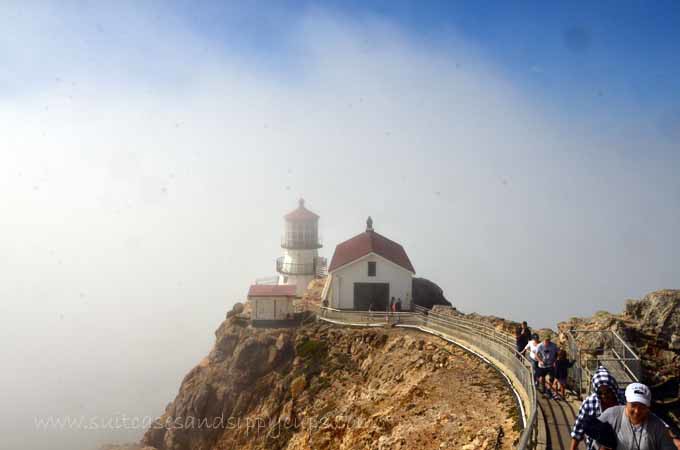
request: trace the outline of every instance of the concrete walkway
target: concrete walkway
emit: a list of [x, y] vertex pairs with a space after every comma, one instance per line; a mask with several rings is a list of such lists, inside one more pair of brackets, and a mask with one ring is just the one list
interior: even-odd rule
[[545, 450], [569, 450], [571, 439], [570, 433], [579, 409], [581, 402], [576, 400], [565, 401], [548, 399], [541, 394], [538, 394], [538, 403], [541, 414], [538, 419], [543, 425], [543, 430], [545, 430], [539, 438], [539, 446], [543, 443]]

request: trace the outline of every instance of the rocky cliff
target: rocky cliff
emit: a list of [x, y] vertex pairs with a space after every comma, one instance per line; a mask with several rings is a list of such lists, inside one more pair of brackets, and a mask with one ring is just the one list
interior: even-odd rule
[[518, 435], [517, 413], [514, 398], [500, 376], [491, 368], [459, 348], [433, 336], [401, 329], [350, 329], [310, 321], [297, 328], [279, 329], [253, 329], [238, 315], [232, 315], [217, 329], [215, 346], [208, 356], [186, 375], [175, 399], [145, 435], [140, 445], [159, 450], [310, 449], [471, 449], [511, 448]]
[[[432, 336], [402, 329], [357, 329], [338, 327], [309, 320], [298, 328], [276, 329], [253, 329], [242, 315], [244, 305], [238, 305], [216, 331], [216, 343], [210, 354], [187, 374], [175, 399], [136, 446], [111, 448], [128, 450], [289, 449], [378, 449], [469, 449], [511, 448], [518, 437], [516, 407], [508, 388], [495, 371], [457, 347]], [[600, 312], [589, 318], [573, 318], [557, 325], [563, 336], [566, 330], [614, 330], [622, 336], [642, 358], [643, 380], [653, 386], [658, 409], [670, 423], [680, 416], [678, 383], [680, 379], [680, 290], [662, 290], [650, 294], [639, 300], [629, 300], [621, 314]], [[421, 298], [432, 299], [433, 312], [466, 317], [485, 322], [499, 330], [512, 333], [518, 324], [498, 317], [463, 313], [449, 306], [437, 306], [439, 289], [435, 284], [421, 283]], [[578, 344], [586, 352], [603, 346], [597, 333], [579, 333]], [[319, 300], [311, 297], [306, 300], [313, 303]]]
[[436, 305], [440, 305], [451, 306], [451, 303], [444, 297], [443, 289], [433, 282], [427, 279], [414, 277], [412, 282], [413, 298], [413, 302], [417, 305], [427, 308], [431, 308]]
[[[650, 293], [640, 300], [627, 300], [623, 313], [618, 314], [602, 311], [589, 318], [572, 318], [556, 325], [561, 334], [569, 330], [585, 330], [589, 331], [612, 330], [619, 334], [641, 358], [643, 381], [653, 386], [664, 387], [664, 393], [668, 392], [670, 387], [670, 393], [663, 396], [680, 397], [676, 390], [680, 376], [680, 290], [661, 290]], [[520, 323], [493, 316], [483, 316], [475, 313], [465, 314], [453, 308], [444, 306], [434, 306], [432, 311], [439, 314], [458, 316], [486, 323], [498, 330], [512, 335]], [[604, 340], [608, 338], [596, 333], [577, 333], [577, 343], [584, 353], [595, 352], [606, 346]], [[551, 329], [534, 329], [539, 334]], [[564, 335], [558, 341], [564, 344]]]
[[[614, 330], [627, 341], [642, 360], [643, 377], [646, 382], [654, 385], [680, 378], [680, 290], [660, 290], [649, 294], [639, 300], [628, 300], [621, 315], [607, 312], [599, 312], [590, 318], [573, 318], [557, 325], [561, 331], [576, 329], [581, 330]], [[581, 334], [578, 337], [579, 346], [584, 350], [595, 349], [603, 345], [601, 334]]]
[[[675, 427], [680, 427], [680, 290], [660, 290], [651, 293], [639, 300], [628, 300], [622, 313], [616, 314], [602, 311], [589, 318], [574, 318], [558, 324], [560, 331], [575, 330], [614, 330], [627, 341], [641, 359], [642, 365], [642, 381], [652, 386], [655, 412], [662, 415], [668, 423], [673, 423]], [[577, 341], [581, 351], [597, 354], [599, 348], [604, 347], [603, 335], [595, 333], [576, 333]]]

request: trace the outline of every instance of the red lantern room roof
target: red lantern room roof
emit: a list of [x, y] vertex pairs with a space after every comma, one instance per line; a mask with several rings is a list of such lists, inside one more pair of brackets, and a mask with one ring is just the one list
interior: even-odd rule
[[304, 199], [301, 198], [299, 201], [299, 205], [297, 209], [285, 215], [284, 218], [289, 221], [307, 221], [316, 220], [320, 217], [306, 208], [305, 209], [304, 203]]

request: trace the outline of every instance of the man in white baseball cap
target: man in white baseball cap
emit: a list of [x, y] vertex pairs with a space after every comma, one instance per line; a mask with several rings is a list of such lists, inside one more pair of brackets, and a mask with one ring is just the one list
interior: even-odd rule
[[[650, 413], [650, 409], [652, 396], [649, 387], [641, 383], [630, 383], [625, 390], [626, 406], [615, 406], [608, 409], [599, 417], [600, 421], [610, 424], [616, 433], [618, 444], [616, 450], [677, 450], [663, 421], [655, 415]], [[601, 447], [602, 450], [609, 447]]]

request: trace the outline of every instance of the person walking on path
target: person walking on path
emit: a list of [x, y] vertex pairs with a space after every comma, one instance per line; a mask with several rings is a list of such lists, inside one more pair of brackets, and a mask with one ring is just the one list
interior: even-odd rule
[[[648, 386], [641, 383], [630, 383], [625, 390], [626, 406], [619, 405], [610, 408], [600, 415], [599, 420], [610, 425], [616, 434], [616, 450], [677, 450], [663, 421], [650, 412], [651, 400], [651, 392]], [[601, 446], [601, 450], [613, 450], [613, 448]]]
[[555, 379], [553, 385], [553, 390], [559, 394], [561, 398], [566, 399], [566, 389], [568, 370], [570, 368], [574, 365], [575, 361], [570, 361], [567, 357], [567, 351], [561, 348], [558, 353], [557, 359], [555, 363]]
[[516, 343], [516, 349], [518, 353], [521, 353], [525, 348], [531, 338], [531, 332], [528, 326], [526, 321], [523, 321], [521, 325], [517, 327], [515, 331]]
[[546, 396], [551, 390], [551, 385], [547, 378], [554, 379], [555, 377], [554, 365], [557, 358], [558, 346], [551, 341], [553, 335], [549, 332], [546, 332], [544, 336], [543, 341], [538, 347], [536, 353], [538, 361], [538, 374], [539, 386]]
[[530, 351], [529, 352], [528, 358], [532, 365], [534, 376], [534, 384], [537, 385], [538, 365], [538, 360], [536, 354], [536, 352], [540, 343], [539, 338], [537, 334], [533, 334], [530, 341], [526, 345], [520, 352], [526, 354], [526, 351]]
[[615, 406], [625, 404], [625, 399], [620, 391], [616, 380], [605, 367], [600, 366], [594, 373], [591, 381], [592, 393], [582, 402], [571, 433], [571, 437], [570, 450], [576, 450], [581, 441], [586, 437], [586, 446], [586, 450], [595, 450], [597, 447], [593, 440], [589, 437], [585, 436], [584, 429], [584, 422], [586, 416], [598, 417], [609, 408]]

